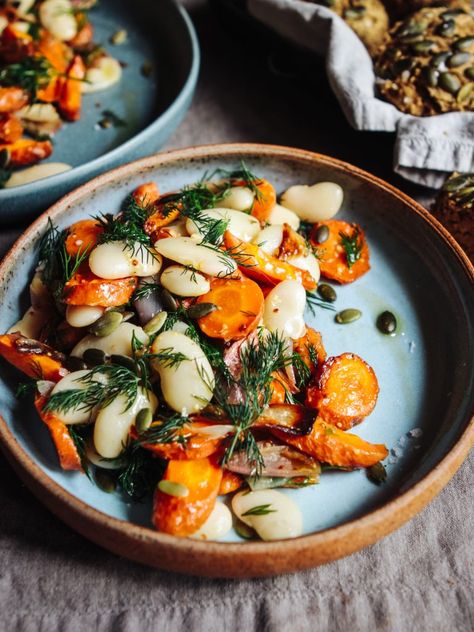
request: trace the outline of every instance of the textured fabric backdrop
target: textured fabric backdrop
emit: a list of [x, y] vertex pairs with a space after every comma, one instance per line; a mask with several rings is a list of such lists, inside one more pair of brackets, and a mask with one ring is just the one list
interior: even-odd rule
[[[307, 572], [261, 580], [225, 581], [190, 578], [139, 566], [98, 548], [59, 522], [22, 485], [0, 456], [0, 632], [145, 632], [149, 631], [264, 632], [282, 631], [301, 632], [367, 631], [410, 632], [469, 632], [474, 629], [473, 583], [474, 551], [472, 532], [474, 459], [472, 455], [445, 490], [414, 520], [379, 543], [348, 558]], [[257, 141], [300, 146], [348, 160], [396, 184], [426, 204], [430, 199], [429, 192], [410, 187], [391, 173], [392, 136], [357, 133], [350, 129], [325, 83], [323, 71], [308, 83], [303, 61], [284, 55], [285, 71], [272, 76], [268, 69], [283, 64], [280, 50], [241, 45], [242, 26], [233, 37], [228, 35], [202, 0], [187, 0], [203, 46], [203, 68], [196, 98], [186, 121], [168, 143], [168, 148], [210, 142]], [[20, 226], [1, 230], [0, 247], [1, 255], [21, 230]]]

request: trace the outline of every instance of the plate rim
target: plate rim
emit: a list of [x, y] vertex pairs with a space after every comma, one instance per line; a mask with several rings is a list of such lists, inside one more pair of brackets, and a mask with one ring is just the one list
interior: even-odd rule
[[180, 14], [189, 36], [191, 47], [191, 55], [189, 71], [174, 100], [155, 118], [144, 128], [111, 150], [89, 161], [60, 173], [45, 177], [16, 187], [0, 189], [0, 202], [9, 200], [9, 194], [20, 193], [26, 196], [44, 189], [58, 185], [65, 184], [70, 177], [81, 177], [102, 167], [115, 160], [124, 152], [132, 150], [144, 142], [149, 136], [159, 129], [166, 127], [177, 111], [183, 108], [188, 97], [194, 91], [199, 73], [201, 57], [197, 34], [192, 21], [186, 9], [181, 5], [172, 0], [168, 0], [168, 4]]
[[[33, 493], [54, 513], [76, 531], [107, 549], [136, 561], [164, 569], [200, 576], [237, 578], [265, 576], [306, 569], [351, 554], [373, 543], [398, 528], [419, 512], [442, 490], [459, 468], [474, 445], [474, 414], [450, 450], [427, 474], [401, 494], [362, 516], [337, 526], [293, 539], [270, 542], [231, 543], [227, 542], [206, 542], [172, 536], [104, 514], [73, 495], [47, 475], [20, 445], [4, 419], [0, 415], [0, 445], [10, 463]], [[357, 167], [338, 159], [306, 150], [282, 146], [253, 143], [228, 143], [196, 146], [163, 152], [130, 162], [100, 175], [67, 194], [36, 219], [13, 245], [0, 264], [0, 279], [9, 270], [11, 260], [18, 255], [48, 218], [54, 218], [82, 197], [110, 182], [119, 181], [122, 177], [175, 162], [212, 157], [249, 157], [288, 158], [310, 164], [322, 164], [350, 174], [377, 186], [400, 200], [434, 229], [461, 263], [468, 278], [474, 283], [474, 266], [456, 241], [439, 222], [417, 202], [390, 184]]]

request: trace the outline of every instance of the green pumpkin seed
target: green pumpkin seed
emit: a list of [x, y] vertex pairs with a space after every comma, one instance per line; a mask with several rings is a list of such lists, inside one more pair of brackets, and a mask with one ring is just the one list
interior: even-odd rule
[[453, 9], [443, 12], [440, 16], [443, 21], [444, 20], [448, 20], [452, 19], [452, 18], [465, 13], [465, 11], [461, 9]]
[[421, 79], [424, 84], [429, 87], [436, 87], [438, 82], [439, 72], [435, 69], [428, 66], [425, 66], [422, 70], [420, 74]]
[[458, 193], [457, 202], [463, 206], [467, 206], [471, 205], [474, 200], [474, 187], [464, 189], [459, 195]]
[[442, 89], [451, 94], [457, 94], [461, 86], [461, 83], [457, 76], [451, 73], [447, 72], [440, 73], [438, 84]]
[[108, 311], [95, 322], [88, 328], [88, 332], [98, 337], [104, 337], [109, 335], [113, 333], [119, 326], [122, 322], [123, 318], [122, 314], [116, 311]]
[[472, 47], [474, 46], [474, 36], [468, 36], [460, 38], [453, 43], [453, 47], [457, 50], [460, 51], [464, 51], [468, 50]]
[[448, 58], [446, 62], [447, 67], [451, 68], [455, 68], [465, 64], [471, 61], [472, 57], [470, 53], [462, 52], [461, 53], [457, 53]]
[[462, 86], [457, 95], [457, 102], [460, 103], [467, 100], [471, 97], [473, 96], [474, 82], [470, 82]]
[[335, 321], [340, 324], [348, 324], [353, 322], [357, 320], [362, 316], [362, 312], [360, 310], [353, 308], [349, 308], [337, 313], [335, 317]]
[[72, 372], [87, 369], [87, 364], [82, 358], [74, 356], [69, 356], [65, 358], [64, 364], [65, 368]]
[[470, 67], [466, 69], [465, 68], [464, 75], [469, 79], [474, 80], [474, 67]]
[[449, 192], [453, 192], [458, 191], [462, 189], [471, 182], [473, 177], [469, 174], [460, 174], [462, 175], [452, 176], [447, 179], [443, 186], [443, 190]]
[[242, 538], [248, 540], [255, 539], [257, 533], [250, 527], [243, 522], [239, 520], [236, 522], [234, 527], [237, 534]]
[[367, 469], [367, 475], [369, 479], [376, 484], [379, 485], [385, 482], [387, 478], [387, 473], [385, 468], [381, 462], [379, 462]]
[[420, 54], [425, 53], [431, 51], [436, 44], [437, 43], [432, 40], [425, 39], [427, 40], [423, 40], [413, 43], [411, 47], [414, 53]]
[[435, 67], [436, 68], [443, 64], [450, 55], [450, 53], [448, 52], [442, 52], [434, 55], [431, 61], [431, 65]]
[[197, 319], [204, 317], [218, 309], [216, 305], [212, 303], [208, 303], [202, 302], [204, 303], [199, 303], [191, 306], [187, 311], [188, 318]]
[[454, 34], [456, 29], [456, 25], [455, 21], [451, 19], [447, 19], [442, 22], [436, 29], [436, 33], [441, 36], [446, 36], [450, 37]]
[[139, 434], [141, 434], [147, 430], [150, 426], [152, 422], [153, 418], [152, 410], [149, 408], [142, 408], [138, 413], [135, 420], [135, 427]]
[[397, 326], [397, 322], [396, 318], [392, 312], [388, 311], [383, 311], [378, 317], [376, 323], [377, 327], [382, 334], [388, 335], [392, 335], [395, 333]]
[[137, 367], [135, 361], [131, 358], [127, 356], [119, 354], [111, 354], [110, 359], [110, 363], [121, 366], [130, 370], [131, 372], [136, 373]]
[[329, 232], [330, 234], [329, 228], [327, 225], [323, 224], [323, 225], [319, 226], [315, 234], [316, 241], [320, 244], [326, 242], [329, 237]]
[[161, 298], [163, 306], [167, 312], [176, 312], [178, 308], [178, 304], [176, 300], [168, 290], [163, 289], [161, 294]]
[[96, 366], [100, 365], [105, 364], [107, 357], [106, 353], [100, 349], [94, 348], [88, 348], [83, 354], [83, 360], [86, 362], [88, 366]]
[[366, 7], [364, 6], [360, 6], [362, 7], [357, 7], [349, 8], [345, 11], [343, 17], [347, 20], [355, 20], [360, 19], [364, 16], [366, 12]]
[[406, 22], [401, 25], [396, 34], [399, 39], [403, 41], [407, 41], [412, 38], [419, 36], [426, 31], [426, 25], [423, 23], [412, 21]]
[[10, 152], [5, 148], [0, 151], [0, 168], [4, 168], [7, 167], [10, 161]]
[[327, 302], [335, 302], [337, 298], [337, 294], [333, 287], [327, 284], [322, 283], [318, 285], [317, 292], [322, 299]]
[[97, 484], [104, 492], [108, 493], [112, 493], [115, 491], [117, 483], [115, 476], [108, 471], [101, 469], [97, 469], [94, 475], [95, 480]]
[[167, 312], [165, 311], [158, 312], [150, 321], [149, 320], [143, 328], [145, 332], [149, 335], [153, 335], [157, 333], [163, 326], [167, 318]]
[[158, 489], [164, 493], [176, 497], [185, 497], [189, 495], [189, 489], [184, 485], [180, 483], [166, 480], [161, 480], [158, 484]]

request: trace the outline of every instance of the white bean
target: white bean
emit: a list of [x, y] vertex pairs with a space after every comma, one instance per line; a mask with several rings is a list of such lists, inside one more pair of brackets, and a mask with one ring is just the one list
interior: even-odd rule
[[191, 538], [203, 540], [218, 540], [228, 533], [232, 527], [232, 514], [226, 505], [219, 501], [217, 501], [211, 513], [203, 525], [195, 533], [191, 535]]
[[[263, 540], [273, 540], [297, 537], [301, 535], [303, 526], [301, 511], [294, 501], [287, 495], [274, 489], [236, 493], [232, 500], [232, 508], [237, 517], [243, 522], [255, 530]], [[244, 515], [258, 507], [262, 507], [262, 515]]]
[[153, 360], [153, 368], [160, 374], [161, 387], [164, 399], [170, 408], [183, 415], [196, 413], [203, 409], [212, 398], [214, 385], [214, 377], [212, 369], [200, 346], [184, 334], [174, 331], [167, 331], [158, 335], [152, 346], [153, 353], [181, 353], [186, 358], [170, 366], [169, 362], [157, 360]]
[[70, 0], [46, 0], [39, 5], [39, 16], [41, 24], [57, 38], [62, 41], [68, 41], [74, 38], [77, 33], [77, 24]]
[[[260, 229], [260, 223], [256, 218], [244, 212], [227, 208], [216, 208], [204, 210], [201, 214], [206, 218], [214, 220], [224, 220], [228, 221], [228, 225], [227, 229], [236, 237], [245, 241], [251, 241], [258, 233]], [[191, 236], [196, 234], [203, 236], [206, 230], [200, 230], [198, 226], [189, 218], [186, 224], [187, 231]]]
[[249, 211], [253, 205], [254, 199], [254, 193], [247, 187], [231, 187], [226, 194], [224, 198], [220, 199], [217, 203], [219, 207], [234, 209], [238, 211]]
[[302, 285], [298, 282], [294, 280], [287, 280], [278, 284], [270, 291], [265, 300], [265, 305], [263, 318], [265, 327], [280, 334], [291, 338], [296, 339], [304, 335], [305, 329], [305, 324], [303, 316], [306, 303], [306, 293]]
[[101, 456], [96, 450], [94, 446], [93, 440], [89, 440], [86, 445], [85, 452], [87, 459], [94, 465], [103, 469], [114, 470], [122, 468], [126, 465], [126, 461], [122, 458], [118, 458], [114, 460], [107, 459]]
[[122, 71], [120, 64], [116, 59], [106, 56], [98, 59], [93, 66], [86, 71], [85, 80], [81, 82], [81, 92], [89, 94], [105, 90], [109, 88], [121, 79]]
[[155, 275], [160, 271], [162, 263], [162, 257], [152, 249], [145, 248], [140, 243], [135, 242], [129, 248], [125, 242], [119, 241], [113, 241], [96, 246], [91, 252], [89, 259], [89, 266], [91, 270], [95, 275], [105, 279], [116, 279], [134, 276], [142, 277]]
[[160, 282], [168, 291], [178, 296], [189, 297], [193, 297], [200, 296], [207, 293], [210, 289], [210, 283], [202, 274], [193, 271], [182, 266], [172, 265], [165, 269], [161, 275]]
[[283, 240], [283, 225], [273, 225], [266, 227], [260, 231], [253, 241], [254, 243], [259, 245], [260, 249], [269, 254], [272, 255], [276, 254], [280, 247]]
[[103, 307], [93, 306], [78, 306], [68, 305], [65, 316], [67, 323], [73, 327], [79, 328], [86, 327], [97, 321], [103, 314], [105, 310]]
[[183, 219], [169, 224], [165, 228], [166, 232], [168, 236], [173, 237], [188, 236], [188, 232], [186, 226], [187, 220]]
[[285, 223], [289, 224], [294, 230], [298, 230], [300, 223], [300, 219], [296, 213], [278, 204], [275, 204], [272, 209], [266, 221], [271, 225], [282, 225]]
[[115, 459], [122, 453], [128, 442], [130, 430], [139, 411], [144, 408], [151, 408], [154, 413], [158, 403], [157, 399], [153, 393], [144, 389], [140, 389], [133, 404], [127, 409], [128, 404], [126, 396], [121, 394], [114, 398], [108, 406], [100, 410], [97, 416], [94, 427], [93, 440], [95, 449], [101, 457]]
[[27, 338], [38, 339], [42, 329], [51, 317], [51, 312], [49, 308], [40, 308], [30, 307], [19, 321], [14, 324], [8, 331], [7, 333], [11, 333], [18, 332]]
[[343, 190], [341, 186], [333, 182], [320, 182], [312, 186], [304, 185], [296, 185], [291, 187], [282, 195], [281, 202], [283, 206], [292, 210], [303, 220], [311, 222], [316, 222], [331, 219], [339, 210], [343, 201]]
[[[88, 387], [87, 383], [83, 381], [84, 376], [90, 372], [86, 369], [69, 373], [58, 382], [51, 391], [51, 395], [68, 390], [84, 390]], [[94, 410], [84, 410], [80, 404], [78, 407], [70, 409], [66, 412], [62, 411], [54, 411], [54, 416], [67, 425], [81, 424], [88, 423], [94, 415]], [[104, 376], [98, 375], [94, 377], [94, 381], [100, 382], [104, 382]]]
[[133, 334], [141, 343], [148, 344], [149, 338], [142, 328], [127, 322], [122, 322], [116, 330], [108, 336], [98, 337], [94, 335], [88, 335], [78, 342], [71, 352], [71, 355], [81, 358], [86, 350], [92, 348], [97, 348], [109, 354], [117, 354], [132, 357], [132, 347], [131, 345]]
[[320, 270], [318, 261], [313, 253], [309, 253], [305, 256], [300, 256], [288, 258], [288, 262], [298, 268], [309, 272], [317, 284], [320, 277]]
[[188, 331], [189, 327], [187, 323], [177, 320], [172, 326], [170, 330], [173, 331], [184, 334]]
[[35, 3], [36, 0], [18, 0], [20, 1], [16, 3], [16, 9], [17, 15], [18, 15], [22, 17], [28, 16], [27, 15]]
[[4, 188], [11, 188], [25, 184], [65, 172], [72, 168], [69, 164], [56, 162], [46, 163], [37, 165], [14, 172], [7, 181]]
[[233, 259], [224, 253], [199, 244], [190, 237], [172, 237], [162, 239], [156, 242], [154, 246], [156, 250], [163, 256], [183, 265], [192, 267], [196, 270], [214, 277], [219, 276], [224, 276], [230, 274], [236, 270], [236, 265]]

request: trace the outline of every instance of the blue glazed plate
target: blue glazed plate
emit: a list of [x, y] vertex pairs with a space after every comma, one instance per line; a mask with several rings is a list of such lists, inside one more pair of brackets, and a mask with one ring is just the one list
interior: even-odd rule
[[[370, 482], [363, 471], [322, 473], [320, 485], [287, 491], [303, 511], [305, 537], [278, 543], [245, 543], [237, 546], [242, 564], [231, 566], [236, 545], [207, 543], [182, 540], [151, 531], [151, 503], [132, 505], [118, 494], [107, 494], [91, 484], [85, 475], [61, 472], [47, 432], [30, 405], [17, 401], [13, 395], [19, 374], [2, 363], [1, 408], [6, 423], [0, 426], [1, 440], [12, 462], [43, 500], [71, 525], [108, 548], [155, 565], [198, 573], [233, 576], [294, 570], [346, 554], [381, 537], [419, 511], [452, 476], [472, 444], [474, 334], [472, 316], [474, 312], [473, 268], [458, 246], [426, 211], [392, 187], [349, 165], [305, 151], [260, 145], [230, 145], [189, 149], [153, 156], [109, 172], [66, 196], [33, 224], [7, 257], [2, 268], [0, 331], [6, 330], [24, 311], [27, 281], [33, 270], [39, 240], [49, 217], [62, 228], [79, 219], [98, 212], [116, 212], [125, 196], [137, 185], [151, 179], [158, 181], [161, 191], [171, 191], [198, 180], [206, 170], [237, 167], [242, 157], [253, 172], [269, 179], [280, 193], [292, 184], [332, 180], [344, 187], [345, 201], [338, 217], [363, 225], [371, 250], [371, 271], [353, 284], [338, 288], [337, 310], [355, 306], [363, 312], [362, 318], [351, 325], [337, 325], [332, 312], [316, 308], [316, 314], [307, 313], [307, 321], [321, 333], [329, 356], [351, 351], [360, 355], [375, 369], [381, 390], [375, 411], [353, 431], [372, 443], [385, 443], [392, 453], [387, 461], [388, 482], [380, 487]], [[130, 539], [128, 552], [77, 523], [77, 511], [95, 524], [108, 525]], [[399, 325], [396, 337], [381, 335], [374, 324], [379, 313], [387, 309], [396, 314]], [[180, 552], [190, 549], [200, 552], [194, 565], [180, 561]], [[263, 553], [279, 545], [285, 553], [278, 561]], [[146, 556], [136, 552], [137, 539], [150, 545]], [[235, 533], [227, 540], [241, 542]]]
[[[84, 95], [80, 122], [65, 123], [54, 139], [54, 152], [46, 162], [65, 162], [73, 167], [69, 171], [11, 189], [0, 190], [0, 221], [6, 223], [33, 216], [46, 208], [67, 192], [98, 174], [119, 164], [147, 155], [160, 148], [182, 120], [192, 100], [199, 70], [199, 48], [194, 28], [185, 10], [173, 0], [121, 2], [102, 0], [89, 12], [94, 29], [94, 41], [100, 44], [123, 65], [122, 80], [108, 90]], [[104, 110], [111, 110], [126, 124], [103, 129], [97, 126]], [[109, 38], [119, 29], [127, 30], [127, 41], [120, 45], [112, 45]], [[143, 64], [151, 64], [152, 74], [147, 78], [141, 71]]]

